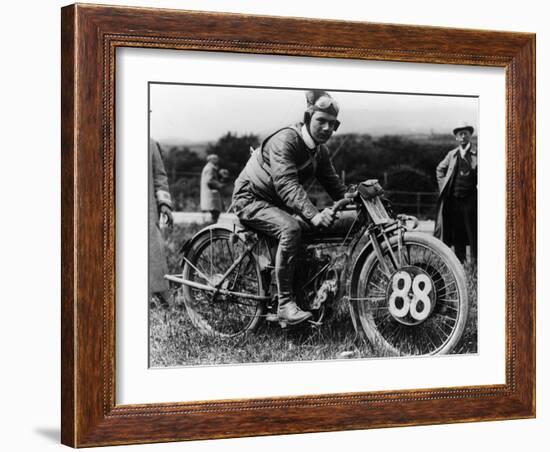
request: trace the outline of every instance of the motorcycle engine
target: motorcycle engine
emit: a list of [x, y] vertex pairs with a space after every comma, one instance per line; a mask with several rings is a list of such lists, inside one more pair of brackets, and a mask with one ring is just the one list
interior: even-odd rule
[[318, 249], [310, 249], [302, 259], [299, 259], [299, 271], [296, 279], [298, 292], [304, 309], [312, 311], [317, 311], [326, 305], [330, 305], [338, 292], [339, 286], [339, 272], [332, 264], [333, 260], [330, 255]]

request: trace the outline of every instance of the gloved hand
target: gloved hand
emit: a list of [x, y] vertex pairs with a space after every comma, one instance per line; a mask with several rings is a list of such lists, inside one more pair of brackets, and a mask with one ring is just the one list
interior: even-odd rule
[[223, 183], [227, 182], [229, 179], [229, 172], [227, 169], [223, 168], [224, 169], [220, 169], [218, 173], [220, 178], [220, 181]]
[[327, 227], [331, 225], [335, 218], [335, 214], [333, 210], [329, 208], [325, 208], [324, 210], [317, 214], [311, 219], [311, 223], [316, 227]]
[[163, 221], [169, 228], [173, 227], [173, 216], [171, 208], [164, 204], [162, 204], [160, 208], [160, 216], [161, 222]]

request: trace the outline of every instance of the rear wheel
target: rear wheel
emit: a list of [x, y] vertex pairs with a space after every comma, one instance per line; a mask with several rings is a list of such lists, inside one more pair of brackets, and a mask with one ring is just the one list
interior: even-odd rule
[[398, 263], [393, 262], [389, 247], [385, 244], [382, 249], [386, 266], [382, 263], [374, 251], [367, 257], [356, 281], [355, 289], [351, 295], [355, 298], [360, 327], [379, 355], [429, 355], [450, 353], [462, 335], [468, 315], [468, 298], [465, 274], [459, 261], [450, 249], [440, 241], [430, 236], [412, 232], [404, 233], [401, 251], [398, 246], [397, 237], [393, 237], [389, 244]]
[[[263, 295], [263, 286], [259, 267], [252, 253], [247, 251], [244, 242], [239, 236], [221, 228], [212, 228], [197, 237], [186, 254], [187, 262], [183, 259], [183, 279], [208, 286], [217, 285], [222, 281], [220, 288], [225, 291], [237, 292], [255, 295]], [[227, 294], [215, 293], [211, 291], [183, 285], [183, 297], [185, 306], [192, 323], [203, 333], [216, 336], [227, 337], [235, 336], [255, 329], [261, 320], [264, 309], [263, 301]], [[240, 262], [224, 280], [224, 276], [233, 263], [244, 255]]]

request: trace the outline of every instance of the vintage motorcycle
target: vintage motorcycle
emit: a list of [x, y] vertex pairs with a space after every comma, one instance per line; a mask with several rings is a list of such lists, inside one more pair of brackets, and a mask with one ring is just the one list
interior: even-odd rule
[[[356, 332], [369, 341], [377, 356], [449, 354], [462, 336], [468, 315], [468, 298], [466, 280], [462, 266], [452, 251], [441, 241], [428, 234], [415, 231], [418, 224], [416, 218], [404, 215], [393, 215], [381, 200], [382, 191], [377, 181], [369, 180], [352, 187], [345, 198], [331, 206], [344, 227], [329, 234], [313, 231], [304, 234], [296, 267], [295, 290], [299, 307], [314, 314], [308, 325], [319, 327], [327, 320], [338, 302], [346, 303]], [[192, 323], [204, 334], [226, 337], [252, 332], [262, 321], [277, 322], [277, 291], [274, 275], [274, 266], [277, 241], [250, 230], [238, 222], [231, 224], [219, 223], [205, 227], [184, 244], [182, 251], [182, 274], [165, 275], [167, 279], [181, 285], [183, 301]]]

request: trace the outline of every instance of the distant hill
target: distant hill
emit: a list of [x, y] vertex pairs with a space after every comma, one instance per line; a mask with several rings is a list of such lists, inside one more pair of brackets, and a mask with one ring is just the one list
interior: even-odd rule
[[184, 148], [184, 147], [195, 153], [199, 158], [205, 158], [206, 154], [206, 150], [211, 142], [207, 141], [203, 142], [194, 142], [183, 140], [179, 141], [159, 141], [161, 148], [164, 152], [168, 153], [174, 150], [180, 150]]

